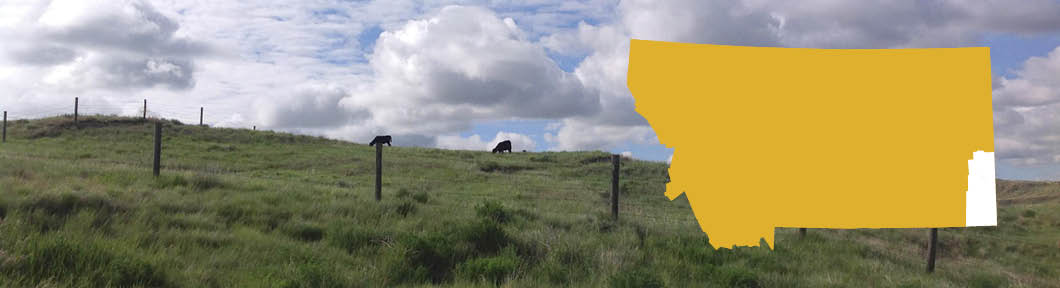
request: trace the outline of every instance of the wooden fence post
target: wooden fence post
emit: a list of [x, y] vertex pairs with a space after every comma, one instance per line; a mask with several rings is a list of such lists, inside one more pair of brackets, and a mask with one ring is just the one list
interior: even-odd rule
[[931, 228], [930, 233], [929, 248], [927, 262], [927, 272], [931, 273], [934, 271], [937, 246], [937, 228]]
[[147, 111], [147, 101], [148, 100], [144, 99], [143, 111], [143, 115], [142, 120], [146, 121]]
[[200, 107], [200, 121], [199, 125], [202, 126], [203, 126], [203, 114], [204, 108], [202, 107]]
[[159, 176], [160, 172], [161, 146], [162, 147], [161, 143], [162, 139], [161, 135], [162, 131], [162, 122], [155, 122], [154, 144], [153, 175], [155, 176]]
[[3, 130], [2, 134], [3, 134], [2, 138], [2, 142], [5, 143], [6, 143], [6, 137], [7, 117], [7, 111], [3, 111], [3, 126], [2, 130]]
[[383, 143], [376, 143], [376, 167], [375, 192], [375, 198], [378, 202], [381, 200], [382, 170], [382, 155]]
[[613, 154], [612, 157], [613, 166], [612, 181], [611, 208], [612, 218], [617, 221], [618, 219], [618, 213], [619, 191], [620, 189], [619, 182], [620, 160], [621, 156], [617, 154]]
[[79, 101], [78, 97], [75, 97], [74, 117], [75, 127], [77, 127], [78, 123], [78, 107]]

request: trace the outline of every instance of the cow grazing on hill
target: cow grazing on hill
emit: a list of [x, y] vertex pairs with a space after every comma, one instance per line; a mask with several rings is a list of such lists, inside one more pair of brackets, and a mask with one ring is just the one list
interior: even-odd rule
[[390, 135], [386, 135], [382, 136], [376, 136], [368, 145], [373, 146], [377, 144], [382, 144], [384, 143], [388, 145], [386, 146], [391, 146], [391, 143], [392, 139]]
[[512, 154], [512, 148], [511, 143], [508, 139], [497, 144], [495, 148], [491, 151], [494, 153], [507, 151]]

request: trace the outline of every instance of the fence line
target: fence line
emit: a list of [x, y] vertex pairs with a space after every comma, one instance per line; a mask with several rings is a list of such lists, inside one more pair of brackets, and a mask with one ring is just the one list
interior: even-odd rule
[[[146, 100], [124, 103], [75, 98], [70, 104], [55, 103], [25, 108], [0, 105], [4, 112], [4, 142], [6, 142], [6, 129], [9, 121], [55, 117], [73, 117], [76, 123], [79, 116], [100, 115], [119, 115], [129, 117], [139, 117], [176, 120], [189, 125], [198, 124], [211, 126], [223, 123], [227, 120], [242, 114], [221, 110], [217, 113], [206, 114], [206, 105], [196, 105], [188, 106], [163, 103], [151, 103]], [[508, 184], [513, 190], [530, 191], [535, 195], [527, 197], [537, 201], [576, 202], [586, 205], [600, 205], [609, 202], [611, 218], [617, 221], [621, 210], [623, 214], [639, 220], [651, 220], [679, 225], [698, 224], [698, 219], [664, 217], [640, 213], [645, 210], [674, 209], [691, 209], [685, 206], [639, 203], [620, 202], [621, 188], [620, 183], [621, 157], [614, 153], [611, 157], [613, 166], [609, 199], [597, 197], [586, 191], [606, 193], [607, 189], [589, 186], [581, 187], [532, 187], [528, 190], [525, 182], [516, 189], [516, 184]], [[156, 176], [160, 174], [161, 124], [156, 122], [153, 172]], [[929, 273], [934, 271], [935, 249], [937, 245], [937, 229], [931, 228], [926, 268]], [[375, 198], [379, 202], [382, 192], [382, 145], [377, 148], [377, 166]], [[446, 194], [475, 198], [497, 198], [494, 194], [484, 193], [450, 192]], [[1009, 241], [1032, 245], [1049, 245], [987, 235], [979, 234], [974, 236], [1004, 241]], [[558, 192], [571, 195], [591, 195], [584, 198], [566, 197], [544, 194]], [[580, 213], [550, 210], [549, 214], [579, 215], [583, 216], [587, 213]], [[255, 130], [259, 124], [251, 122], [247, 122], [238, 128], [251, 128]], [[971, 236], [950, 232], [946, 237], [970, 238]], [[806, 228], [799, 228], [799, 236], [805, 236]], [[130, 166], [147, 166], [147, 162], [143, 161]], [[508, 177], [508, 182], [516, 182], [519, 177]], [[231, 172], [227, 174], [248, 177], [235, 172]], [[603, 212], [607, 210], [589, 209], [595, 212]], [[272, 177], [250, 177], [254, 178], [277, 179]], [[457, 202], [462, 206], [466, 206], [468, 202]], [[542, 210], [536, 205], [532, 208], [536, 211]], [[140, 107], [130, 111], [129, 107]], [[660, 203], [673, 203], [668, 201]]]
[[[8, 112], [8, 121], [14, 121], [55, 117], [74, 116], [76, 107], [78, 117], [91, 116], [108, 116], [112, 115], [141, 118], [145, 113], [143, 108], [145, 99], [127, 102], [123, 101], [114, 101], [77, 97], [76, 101], [71, 100], [67, 103], [54, 103], [39, 104], [29, 107], [19, 107], [0, 103], [0, 109]], [[200, 119], [200, 111], [204, 125], [211, 126], [223, 125], [227, 127], [254, 129], [260, 127], [264, 130], [268, 130], [264, 124], [246, 120], [232, 121], [238, 114], [241, 119], [248, 115], [225, 109], [207, 109], [210, 103], [217, 103], [217, 101], [207, 101], [201, 105], [180, 105], [147, 101], [146, 104], [147, 108], [146, 112], [147, 118], [153, 118], [179, 121], [184, 124], [193, 125], [198, 124]]]

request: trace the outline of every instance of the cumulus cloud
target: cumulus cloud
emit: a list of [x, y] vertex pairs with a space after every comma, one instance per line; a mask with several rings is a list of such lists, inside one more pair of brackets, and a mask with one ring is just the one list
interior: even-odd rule
[[373, 114], [367, 109], [354, 107], [350, 108], [344, 107], [339, 104], [342, 98], [349, 97], [348, 91], [340, 86], [307, 85], [297, 89], [293, 96], [281, 102], [269, 102], [259, 106], [264, 117], [268, 122], [263, 123], [271, 127], [288, 128], [301, 128], [330, 127], [355, 124], [368, 118]]
[[302, 89], [277, 96], [276, 92], [262, 91], [274, 95], [257, 103], [259, 119], [269, 125], [357, 141], [370, 138], [371, 134], [391, 134], [397, 139], [412, 139], [415, 145], [468, 147], [451, 137], [434, 138], [470, 129], [475, 122], [520, 119], [563, 119], [571, 116], [596, 114], [600, 108], [599, 94], [594, 90], [585, 88], [575, 74], [561, 70], [540, 45], [530, 40], [524, 30], [511, 18], [502, 18], [484, 7], [446, 6], [419, 19], [412, 19], [381, 33], [367, 58], [369, 73], [340, 82], [336, 79], [314, 80], [314, 82], [331, 83], [327, 88]]
[[994, 92], [995, 104], [1004, 107], [1032, 107], [1046, 105], [1060, 102], [1060, 68], [1060, 46], [1044, 57], [1032, 57], [1025, 61], [1022, 68], [1016, 71], [1014, 77], [999, 77], [998, 86]]
[[180, 26], [168, 17], [160, 13], [149, 3], [138, 1], [71, 1], [57, 0], [27, 3], [16, 2], [0, 4], [0, 9], [10, 9], [22, 12], [0, 27], [0, 34], [7, 44], [0, 48], [0, 65], [15, 67], [21, 71], [9, 85], [33, 86], [34, 90], [13, 89], [24, 93], [47, 95], [52, 93], [37, 93], [44, 89], [59, 91], [80, 91], [86, 89], [122, 90], [160, 87], [168, 89], [185, 90], [195, 86], [195, 58], [209, 53], [210, 49], [205, 44], [174, 35]]
[[552, 150], [564, 151], [583, 150], [600, 150], [614, 147], [621, 143], [633, 142], [639, 144], [651, 144], [658, 143], [650, 126], [645, 125], [629, 126], [596, 124], [580, 119], [564, 119], [562, 126], [554, 133], [544, 133], [544, 139], [554, 145]]
[[[0, 105], [39, 108], [42, 114], [65, 110], [75, 95], [85, 103], [111, 106], [92, 111], [138, 114], [141, 100], [148, 97], [150, 114], [196, 121], [198, 106], [206, 106], [208, 124], [282, 130], [366, 142], [378, 134], [392, 134], [400, 145], [485, 149], [494, 144], [481, 136], [454, 137], [479, 123], [517, 119], [552, 119], [543, 143], [519, 143], [534, 149], [571, 150], [613, 149], [629, 143], [654, 144], [658, 141], [645, 119], [635, 112], [634, 100], [625, 85], [629, 38], [732, 45], [837, 48], [951, 47], [975, 44], [987, 34], [1035, 35], [1060, 31], [1060, 3], [1052, 0], [1034, 0], [1013, 2], [957, 0], [925, 1], [769, 1], [763, 0], [673, 1], [611, 0], [511, 2], [490, 0], [473, 7], [447, 5], [466, 1], [413, 2], [328, 0], [301, 2], [270, 0], [253, 2], [156, 0], [82, 1], [16, 1], [0, 1], [0, 91]], [[1016, 163], [1047, 162], [1057, 158], [1052, 141], [1056, 122], [1058, 59], [1057, 52], [1030, 60], [1010, 77], [996, 78], [994, 94], [999, 155]]]
[[[327, 78], [339, 71], [309, 71], [325, 75], [308, 80], [324, 87], [291, 90], [278, 85], [282, 94], [272, 91], [260, 91], [268, 96], [256, 102], [259, 120], [271, 126], [305, 133], [318, 134], [364, 142], [374, 134], [388, 134], [413, 141], [401, 141], [402, 145], [454, 146], [452, 136], [435, 139], [436, 135], [450, 135], [470, 129], [475, 122], [515, 119], [552, 119], [596, 114], [600, 108], [599, 93], [585, 87], [574, 74], [561, 70], [541, 46], [529, 39], [526, 32], [511, 18], [502, 18], [491, 10], [479, 7], [446, 6], [418, 19], [412, 19], [381, 32], [366, 58], [366, 73], [342, 79]], [[273, 66], [260, 64], [258, 68], [245, 71], [261, 77], [249, 77], [248, 81], [273, 78], [273, 72], [256, 72]], [[291, 86], [306, 86], [292, 82]]]
[[483, 140], [481, 136], [476, 134], [467, 137], [463, 137], [456, 135], [447, 135], [437, 136], [437, 148], [467, 150], [491, 150], [499, 143], [506, 140], [511, 140], [513, 152], [524, 150], [529, 151], [536, 151], [536, 142], [529, 136], [517, 133], [505, 132], [502, 131], [497, 133], [495, 137], [489, 141]]
[[375, 77], [366, 89], [344, 100], [345, 105], [371, 108], [379, 113], [373, 119], [376, 125], [387, 126], [402, 133], [453, 132], [465, 129], [473, 121], [518, 118], [558, 118], [595, 113], [599, 108], [597, 95], [584, 87], [575, 76], [558, 68], [541, 47], [527, 40], [523, 32], [510, 17], [502, 19], [486, 8], [451, 6], [442, 9], [435, 15], [426, 19], [410, 21], [398, 30], [382, 32], [370, 59]]
[[575, 74], [589, 88], [600, 93], [601, 113], [565, 119], [557, 134], [546, 135], [546, 140], [553, 143], [556, 150], [610, 149], [626, 142], [643, 143], [657, 143], [657, 139], [645, 119], [635, 112], [634, 100], [626, 85], [626, 75], [628, 64], [629, 38], [654, 40], [758, 46], [779, 46], [776, 31], [781, 24], [764, 11], [754, 11], [739, 1], [624, 1], [619, 4], [620, 22], [595, 25], [580, 23], [576, 30], [553, 35], [542, 40], [543, 45], [555, 53], [576, 56], [588, 53], [575, 70]]
[[744, 1], [723, 0], [719, 1], [669, 1], [661, 2], [645, 0], [635, 0], [631, 1], [623, 1], [620, 5], [624, 25], [632, 38], [682, 42], [752, 46], [779, 46], [777, 29], [780, 29], [781, 21], [770, 14], [768, 10], [748, 6]]
[[1004, 77], [1000, 79], [999, 84], [994, 90], [994, 108], [996, 148], [1000, 159], [1019, 165], [1054, 164], [1060, 163], [1060, 75], [1060, 46], [1044, 57], [1033, 57], [1025, 61], [1021, 69], [1017, 70], [1012, 78]]

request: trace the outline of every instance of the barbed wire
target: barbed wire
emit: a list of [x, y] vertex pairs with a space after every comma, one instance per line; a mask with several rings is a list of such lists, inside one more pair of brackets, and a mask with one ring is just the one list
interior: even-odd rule
[[[499, 177], [506, 182], [500, 190], [519, 191], [517, 194], [508, 193], [496, 194], [488, 192], [471, 192], [449, 191], [443, 193], [448, 197], [453, 197], [458, 200], [454, 202], [457, 207], [466, 208], [474, 208], [483, 202], [474, 200], [492, 200], [514, 202], [526, 201], [551, 203], [543, 206], [537, 205], [522, 208], [541, 214], [590, 217], [595, 214], [609, 214], [609, 199], [597, 196], [603, 188], [595, 188], [590, 185], [569, 185], [548, 186], [533, 184], [530, 177], [511, 175]], [[666, 215], [653, 215], [629, 209], [631, 207], [637, 207], [641, 210], [650, 210], [657, 206], [662, 209], [681, 208], [676, 206], [662, 207], [658, 205], [644, 204], [621, 203], [622, 210], [621, 217], [645, 222], [649, 224], [669, 226], [686, 226], [697, 223], [691, 216], [691, 211], [686, 212], [688, 216], [674, 215], [679, 217], [667, 216], [674, 213], [665, 213]], [[218, 173], [233, 177], [277, 180], [282, 177], [252, 176], [226, 169], [209, 169], [211, 173]], [[147, 169], [150, 165], [147, 160], [137, 161], [124, 161], [116, 160], [105, 162], [130, 167]], [[206, 165], [169, 165], [165, 168], [169, 170], [200, 172], [204, 171]], [[149, 159], [150, 149], [146, 147], [133, 153], [145, 155], [142, 159]], [[305, 181], [311, 184], [331, 186], [336, 184], [330, 181]], [[59, 155], [44, 158], [55, 160], [66, 160]], [[580, 210], [576, 212], [562, 211], [563, 207]], [[80, 161], [100, 162], [105, 160], [99, 159], [88, 159]]]
[[[507, 183], [503, 189], [521, 192], [513, 196], [510, 192], [498, 196], [487, 192], [446, 192], [446, 194], [466, 199], [491, 199], [503, 201], [543, 201], [551, 203], [561, 202], [590, 207], [600, 207], [580, 212], [572, 212], [553, 209], [542, 209], [536, 205], [529, 209], [538, 213], [558, 214], [570, 216], [587, 216], [597, 213], [609, 213], [610, 206], [609, 199], [598, 195], [610, 193], [610, 186], [602, 186], [569, 184], [544, 186], [538, 184], [541, 178], [518, 174], [504, 174], [501, 178]], [[698, 221], [693, 215], [690, 207], [664, 199], [650, 202], [631, 202], [620, 197], [620, 218], [667, 224], [654, 229], [672, 229], [674, 225], [698, 227]], [[198, 124], [201, 116], [204, 125], [215, 126], [236, 115], [243, 115], [228, 109], [212, 109], [208, 105], [222, 103], [226, 101], [206, 101], [199, 105], [180, 105], [161, 102], [148, 104], [146, 114], [151, 118], [172, 119], [188, 124]], [[78, 100], [77, 113], [81, 118], [104, 115], [117, 115], [129, 117], [143, 117], [143, 101], [121, 102], [85, 98]], [[23, 108], [0, 104], [0, 110], [7, 111], [7, 121], [24, 120], [57, 117], [72, 117], [74, 113], [74, 102], [67, 104], [52, 103]], [[999, 241], [1012, 242], [1035, 246], [1051, 246], [1051, 244], [1033, 242], [1015, 238], [1006, 238], [988, 234], [978, 233], [972, 235], [962, 232], [952, 232], [948, 236], [964, 239], [979, 237]], [[249, 176], [230, 169], [215, 169], [210, 173], [220, 173], [235, 177], [278, 180], [278, 177], [258, 176]], [[107, 163], [143, 168], [150, 167], [149, 160], [131, 162], [114, 160]], [[205, 171], [206, 165], [200, 167], [185, 167], [167, 166], [167, 169], [186, 171]], [[458, 201], [457, 206], [464, 208], [476, 206], [480, 202]], [[262, 130], [268, 129], [264, 125], [246, 124], [238, 127], [256, 126]], [[310, 182], [317, 185], [335, 185], [326, 181]], [[151, 154], [150, 148], [133, 153]], [[643, 211], [660, 211], [661, 213], [648, 214]], [[61, 156], [55, 155], [53, 160], [62, 160]], [[563, 195], [582, 195], [580, 197]], [[675, 229], [683, 231], [688, 229]]]
[[[258, 124], [245, 120], [244, 114], [225, 108], [210, 108], [210, 104], [227, 103], [232, 101], [206, 100], [197, 105], [180, 105], [161, 102], [156, 103], [148, 102], [147, 114], [150, 118], [176, 120], [186, 124], [198, 124], [200, 119], [200, 109], [202, 109], [202, 125], [215, 126], [221, 125], [240, 128], [249, 128], [254, 127], [264, 130], [268, 129], [267, 125]], [[128, 102], [86, 98], [79, 98], [76, 105], [78, 117], [107, 116], [112, 115], [130, 117], [142, 117], [144, 112], [142, 101], [134, 101]], [[69, 104], [53, 103], [34, 105], [30, 107], [17, 107], [10, 105], [0, 104], [0, 110], [7, 111], [8, 121], [48, 118], [75, 115], [75, 104], [72, 100]], [[232, 119], [243, 119], [238, 121]]]

